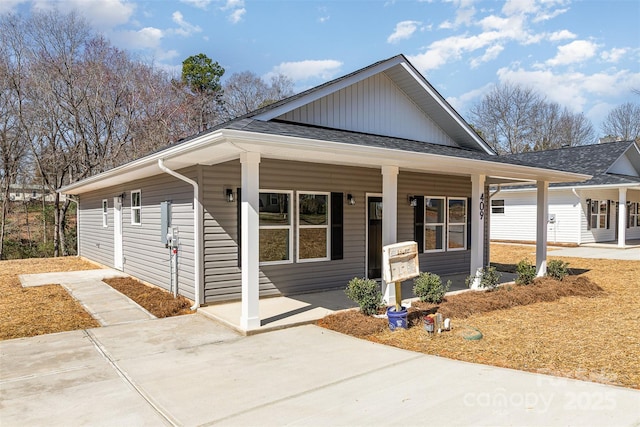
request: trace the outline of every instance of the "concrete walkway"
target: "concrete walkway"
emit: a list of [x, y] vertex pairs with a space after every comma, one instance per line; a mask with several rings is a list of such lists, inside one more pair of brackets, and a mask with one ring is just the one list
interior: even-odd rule
[[120, 426], [169, 425], [192, 426], [224, 425], [235, 426], [323, 425], [342, 426], [434, 425], [603, 426], [636, 426], [640, 424], [640, 391], [451, 360], [371, 343], [309, 325], [244, 337], [203, 316], [197, 314], [0, 342], [0, 424], [8, 426]]
[[132, 322], [137, 322], [156, 318], [152, 314], [130, 299], [102, 281], [106, 278], [121, 277], [128, 277], [128, 275], [119, 271], [110, 269], [100, 269], [69, 272], [63, 272], [19, 275], [19, 278], [23, 287], [28, 287], [52, 284], [58, 284], [65, 288], [85, 309], [91, 316], [99, 322], [101, 326], [109, 326]]

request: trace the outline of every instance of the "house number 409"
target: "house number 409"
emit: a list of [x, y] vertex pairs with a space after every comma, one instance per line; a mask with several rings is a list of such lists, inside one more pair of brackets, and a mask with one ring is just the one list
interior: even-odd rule
[[484, 194], [483, 192], [480, 196], [479, 209], [479, 214], [480, 220], [482, 220], [484, 215], [484, 207], [485, 209], [484, 200]]

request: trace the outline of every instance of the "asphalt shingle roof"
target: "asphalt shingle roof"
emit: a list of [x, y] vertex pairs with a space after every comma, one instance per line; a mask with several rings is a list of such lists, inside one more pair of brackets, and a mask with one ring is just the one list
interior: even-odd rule
[[631, 147], [636, 143], [632, 141], [622, 141], [581, 146], [569, 147], [557, 149], [522, 153], [503, 156], [516, 160], [535, 164], [540, 167], [592, 175], [592, 179], [582, 182], [572, 183], [552, 184], [552, 186], [587, 186], [602, 185], [635, 184], [640, 183], [640, 177], [607, 173], [608, 169]]
[[223, 128], [274, 135], [278, 135], [349, 144], [380, 148], [461, 158], [524, 166], [540, 167], [531, 162], [505, 156], [490, 155], [482, 152], [468, 149], [393, 137], [349, 131], [275, 120], [267, 121], [248, 119], [243, 119], [227, 123]]

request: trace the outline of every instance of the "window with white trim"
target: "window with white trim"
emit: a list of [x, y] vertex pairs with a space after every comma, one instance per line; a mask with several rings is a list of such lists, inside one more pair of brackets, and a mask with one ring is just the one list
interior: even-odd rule
[[631, 202], [629, 206], [629, 227], [640, 227], [640, 202]]
[[259, 195], [259, 260], [261, 264], [280, 264], [292, 262], [291, 252], [293, 244], [291, 211], [292, 192], [288, 191], [282, 191], [262, 190]]
[[141, 190], [136, 190], [131, 192], [131, 225], [141, 225]]
[[491, 213], [494, 214], [504, 214], [505, 212], [505, 203], [504, 199], [495, 199], [497, 200], [492, 199], [491, 202]]
[[446, 218], [445, 214], [446, 200], [444, 197], [425, 197], [425, 215], [424, 220], [425, 224], [424, 241], [424, 252], [439, 252], [445, 250], [445, 224]]
[[330, 243], [330, 214], [329, 199], [330, 193], [324, 192], [297, 192], [297, 260], [301, 262], [310, 261], [321, 261], [330, 259], [329, 253]]
[[605, 200], [591, 200], [590, 225], [592, 229], [603, 229], [607, 228], [609, 212], [608, 211], [608, 202]]
[[451, 251], [460, 250], [465, 250], [467, 242], [467, 198], [447, 198], [447, 212], [448, 210], [447, 227], [447, 250]]
[[103, 198], [102, 203], [102, 226], [104, 227], [108, 227], [108, 200]]

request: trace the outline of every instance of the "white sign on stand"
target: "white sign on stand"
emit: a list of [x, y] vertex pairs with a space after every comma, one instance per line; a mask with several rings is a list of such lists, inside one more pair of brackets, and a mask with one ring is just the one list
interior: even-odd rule
[[386, 283], [399, 282], [419, 276], [419, 263], [417, 243], [413, 241], [403, 242], [388, 245], [383, 247], [383, 277]]

